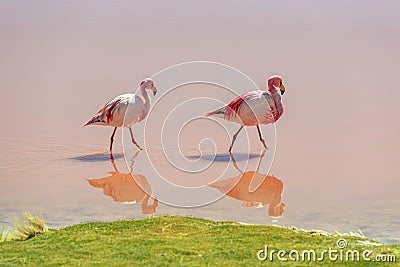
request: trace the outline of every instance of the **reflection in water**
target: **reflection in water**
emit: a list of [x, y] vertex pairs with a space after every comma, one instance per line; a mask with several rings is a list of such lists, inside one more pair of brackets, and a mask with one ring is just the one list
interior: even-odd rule
[[[239, 168], [232, 154], [231, 155], [232, 160], [235, 167], [241, 174], [237, 176], [229, 178], [209, 184], [207, 185], [217, 189], [223, 193], [231, 197], [242, 201], [242, 206], [250, 208], [259, 208], [269, 204], [268, 211], [268, 215], [272, 217], [278, 217], [283, 216], [285, 204], [281, 202], [283, 190], [283, 182], [274, 176], [258, 173], [263, 158], [265, 154], [265, 149], [263, 153], [260, 157], [256, 171], [250, 171], [242, 172]], [[255, 187], [255, 191], [251, 189]]]
[[151, 186], [148, 182], [145, 176], [138, 174], [132, 174], [133, 169], [133, 165], [137, 156], [139, 155], [140, 150], [138, 150], [131, 160], [130, 173], [124, 174], [119, 172], [113, 158], [111, 160], [113, 167], [115, 171], [109, 172], [110, 176], [94, 179], [87, 179], [90, 185], [97, 188], [102, 188], [104, 195], [112, 197], [115, 202], [124, 203], [142, 203], [142, 214], [151, 214], [155, 213], [158, 206], [158, 200], [154, 198], [153, 204], [148, 204], [152, 191]]

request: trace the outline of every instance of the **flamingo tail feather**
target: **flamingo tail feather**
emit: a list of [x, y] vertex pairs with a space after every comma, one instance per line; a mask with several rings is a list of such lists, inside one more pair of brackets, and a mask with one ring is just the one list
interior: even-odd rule
[[207, 117], [217, 115], [222, 115], [222, 117], [225, 113], [225, 107], [221, 107], [223, 108], [220, 108], [216, 110], [206, 113], [206, 115]]
[[97, 115], [96, 115], [83, 125], [83, 126], [94, 125], [101, 124], [105, 122], [101, 120], [101, 116]]

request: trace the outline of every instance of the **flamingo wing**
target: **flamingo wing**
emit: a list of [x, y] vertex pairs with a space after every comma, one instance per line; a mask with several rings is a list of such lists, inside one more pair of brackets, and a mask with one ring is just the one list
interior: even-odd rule
[[98, 111], [98, 114], [102, 114], [104, 118], [105, 116], [106, 118], [108, 123], [113, 120], [114, 113], [118, 108], [118, 106], [122, 99], [119, 97], [109, 102], [102, 108]]
[[84, 126], [92, 124], [110, 125], [115, 124], [115, 116], [118, 115], [122, 115], [122, 119], [118, 117], [117, 121], [123, 121], [123, 117], [125, 113], [127, 105], [131, 102], [132, 98], [135, 98], [135, 95], [131, 94], [125, 94], [116, 97], [112, 100], [107, 103], [99, 110], [95, 116], [87, 122]]
[[226, 106], [225, 115], [224, 119], [231, 121], [236, 121], [241, 123], [245, 125], [252, 125], [265, 124], [274, 122], [275, 106], [274, 100], [268, 92], [257, 90], [245, 94], [237, 98], [232, 101]]
[[247, 101], [256, 95], [255, 92], [257, 91], [252, 91], [239, 96], [226, 105], [220, 108], [210, 112], [206, 113], [206, 116], [219, 116], [225, 119], [229, 120], [232, 118], [236, 117], [236, 116], [243, 105], [243, 103]]
[[259, 95], [258, 91], [252, 91], [247, 93], [246, 93], [236, 98], [226, 105], [225, 112], [225, 117], [228, 121], [229, 120], [237, 116], [240, 112], [247, 102], [254, 98], [255, 98]]

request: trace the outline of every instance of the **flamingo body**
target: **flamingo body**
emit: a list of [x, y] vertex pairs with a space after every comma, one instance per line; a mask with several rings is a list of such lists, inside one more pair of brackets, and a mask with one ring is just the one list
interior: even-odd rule
[[274, 123], [284, 114], [284, 108], [281, 96], [285, 93], [285, 88], [282, 82], [282, 77], [275, 75], [268, 78], [268, 90], [266, 91], [259, 90], [248, 92], [236, 98], [222, 107], [213, 111], [207, 113], [206, 116], [212, 116], [221, 118], [231, 122], [239, 123], [241, 126], [233, 137], [229, 151], [231, 151], [233, 145], [239, 132], [241, 131], [244, 126], [257, 126], [260, 139], [266, 149], [267, 148], [259, 127], [260, 124], [267, 124]]
[[279, 95], [275, 96], [276, 100], [279, 101], [277, 106], [274, 99], [269, 92], [258, 90], [243, 94], [230, 102], [230, 103], [216, 110], [206, 114], [209, 116], [213, 116], [222, 118], [228, 121], [234, 122], [246, 126], [255, 126], [261, 124], [268, 124], [276, 122], [282, 115], [284, 110], [281, 102], [281, 98]]
[[140, 89], [138, 94], [123, 94], [116, 97], [104, 105], [84, 126], [91, 125], [109, 126], [114, 127], [114, 130], [111, 137], [110, 147], [110, 151], [112, 151], [112, 147], [116, 130], [119, 127], [128, 127], [130, 131], [132, 142], [140, 149], [141, 149], [133, 137], [131, 126], [143, 120], [147, 115], [150, 109], [150, 99], [146, 91], [146, 89], [152, 90], [155, 96], [157, 90], [152, 79], [147, 78], [140, 83]]
[[136, 94], [124, 94], [114, 98], [114, 99], [110, 101], [102, 108], [98, 112], [92, 119], [88, 121], [85, 125], [95, 125], [117, 127], [131, 127], [132, 125], [141, 121], [146, 117], [150, 109], [150, 101], [148, 98], [147, 100], [140, 96]]

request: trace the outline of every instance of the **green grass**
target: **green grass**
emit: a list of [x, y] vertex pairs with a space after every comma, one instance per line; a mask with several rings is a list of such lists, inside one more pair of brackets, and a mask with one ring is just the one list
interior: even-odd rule
[[[367, 249], [373, 251], [372, 258], [377, 254], [393, 254], [398, 257], [400, 250], [400, 245], [377, 246], [369, 245], [360, 245], [360, 242], [368, 243], [373, 241], [365, 238], [353, 236], [340, 237], [317, 231], [305, 231], [273, 226], [246, 225], [230, 222], [216, 222], [208, 220], [188, 217], [176, 217], [164, 216], [145, 219], [94, 223], [78, 224], [58, 230], [50, 230], [35, 237], [22, 241], [6, 241], [0, 243], [0, 266], [18, 266], [22, 265], [33, 266], [289, 266], [309, 266], [311, 262], [280, 262], [275, 258], [273, 262], [268, 261], [262, 262], [257, 259], [256, 253], [267, 245], [269, 249], [304, 250], [314, 249], [318, 253], [324, 249], [337, 248], [336, 243], [339, 238], [344, 238], [348, 243], [347, 249], [354, 249], [360, 251]], [[373, 265], [373, 262], [332, 262], [326, 257], [323, 265], [332, 266], [364, 266]], [[396, 263], [377, 264], [377, 266], [395, 266], [399, 263]], [[312, 262], [312, 266], [321, 266], [322, 262]]]

